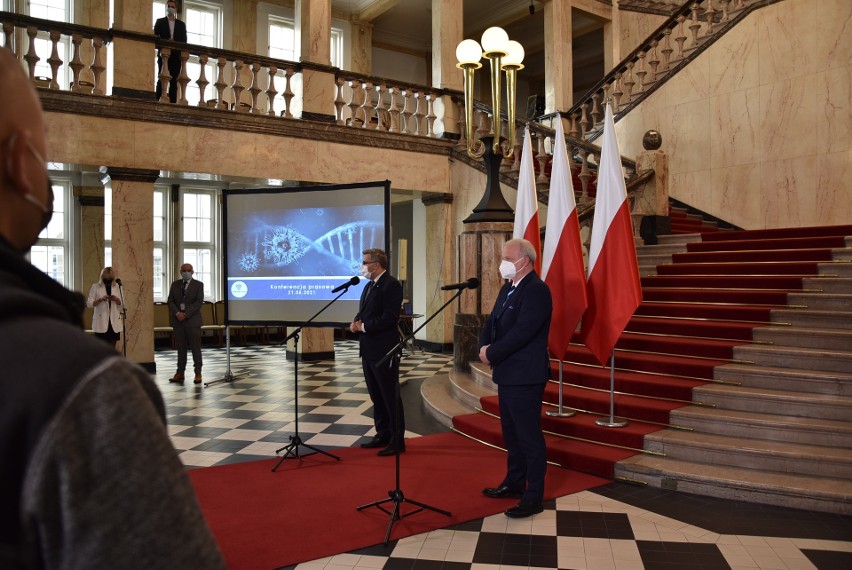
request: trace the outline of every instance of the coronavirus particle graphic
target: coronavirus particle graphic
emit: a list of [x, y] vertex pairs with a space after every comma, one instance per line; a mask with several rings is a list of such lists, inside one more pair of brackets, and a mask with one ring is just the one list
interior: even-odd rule
[[249, 252], [245, 252], [240, 258], [238, 262], [240, 268], [244, 271], [248, 272], [252, 272], [256, 271], [259, 267], [259, 260], [256, 254]]
[[271, 233], [266, 235], [262, 243], [264, 250], [264, 256], [266, 259], [282, 265], [287, 265], [301, 258], [307, 251], [309, 247], [309, 242], [300, 234], [291, 228], [287, 227], [278, 227]]

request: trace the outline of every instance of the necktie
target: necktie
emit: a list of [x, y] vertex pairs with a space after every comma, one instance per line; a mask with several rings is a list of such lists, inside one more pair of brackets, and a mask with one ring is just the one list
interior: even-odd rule
[[367, 297], [369, 294], [374, 284], [375, 283], [371, 280], [370, 280], [365, 288], [362, 296], [361, 299], [359, 310], [363, 308], [366, 302]]
[[182, 293], [185, 297], [188, 286], [188, 282], [186, 281], [184, 281], [182, 288]]
[[512, 295], [516, 288], [513, 284], [509, 290], [503, 304], [504, 307], [507, 304], [510, 297]]

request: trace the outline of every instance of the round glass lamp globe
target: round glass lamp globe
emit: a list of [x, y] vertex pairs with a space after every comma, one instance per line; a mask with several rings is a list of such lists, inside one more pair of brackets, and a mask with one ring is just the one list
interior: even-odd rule
[[507, 32], [499, 27], [490, 27], [483, 33], [481, 41], [483, 50], [486, 54], [493, 53], [501, 53], [505, 55], [508, 51], [508, 46], [509, 40]]
[[519, 66], [523, 61], [525, 54], [524, 47], [518, 42], [511, 39], [508, 43], [508, 54], [502, 58], [502, 66]]
[[471, 39], [466, 39], [459, 43], [456, 50], [457, 61], [461, 64], [467, 64], [478, 63], [482, 56], [482, 49], [479, 44], [479, 43]]

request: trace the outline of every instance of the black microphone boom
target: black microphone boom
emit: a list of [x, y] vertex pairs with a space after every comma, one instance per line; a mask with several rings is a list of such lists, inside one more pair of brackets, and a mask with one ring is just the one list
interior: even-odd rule
[[356, 285], [360, 282], [360, 278], [357, 276], [353, 276], [349, 281], [334, 288], [331, 292], [333, 294], [338, 292], [351, 286]]
[[447, 285], [442, 286], [440, 290], [457, 290], [469, 288], [472, 289], [476, 289], [479, 285], [479, 280], [476, 278], [471, 278], [464, 282]]
[[120, 279], [115, 279], [115, 283], [120, 286], [122, 286], [122, 283]]

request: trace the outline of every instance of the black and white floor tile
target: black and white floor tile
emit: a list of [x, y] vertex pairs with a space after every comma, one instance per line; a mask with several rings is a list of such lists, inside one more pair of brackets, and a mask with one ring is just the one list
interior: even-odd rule
[[[501, 514], [393, 542], [298, 565], [298, 570], [344, 570], [350, 568], [380, 568], [391, 570], [517, 570], [521, 568], [606, 570], [661, 569], [723, 569], [852, 570], [852, 517], [764, 506], [614, 483], [547, 502], [543, 513], [529, 519], [513, 520]], [[295, 408], [298, 394], [298, 432], [303, 442], [324, 450], [357, 445], [373, 435], [370, 402], [363, 379], [355, 343], [338, 340], [333, 361], [299, 363], [297, 392], [293, 362], [286, 360], [283, 347], [256, 346], [232, 348], [229, 364], [225, 349], [203, 349], [205, 383], [222, 378], [229, 368], [236, 380], [209, 385], [169, 384], [175, 365], [175, 351], [157, 351], [157, 380], [166, 401], [170, 435], [186, 467], [193, 468], [274, 457], [296, 431]], [[451, 370], [452, 356], [418, 352], [406, 354], [400, 368], [409, 438], [446, 430], [423, 411], [418, 388], [423, 379]]]

